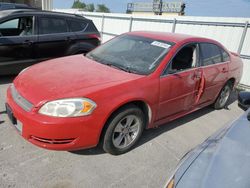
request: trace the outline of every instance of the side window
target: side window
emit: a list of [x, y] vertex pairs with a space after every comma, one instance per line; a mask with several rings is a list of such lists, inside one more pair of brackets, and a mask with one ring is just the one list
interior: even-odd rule
[[88, 24], [82, 21], [69, 20], [68, 24], [69, 22], [70, 31], [74, 32], [83, 31], [86, 27], [87, 25]]
[[170, 63], [167, 70], [168, 73], [173, 73], [189, 69], [196, 67], [198, 64], [198, 48], [197, 44], [189, 44], [181, 49], [175, 56]]
[[228, 53], [223, 49], [221, 47], [223, 61], [224, 62], [230, 61], [230, 57]]
[[68, 28], [67, 24], [65, 20], [60, 18], [55, 18], [43, 17], [45, 18], [40, 18], [39, 27], [39, 34], [48, 34], [63, 33], [68, 32]]
[[18, 29], [19, 18], [14, 19], [10, 20], [9, 20], [0, 24], [0, 29]]
[[23, 36], [32, 35], [34, 30], [33, 22], [33, 18], [32, 16], [28, 16], [26, 17], [21, 17], [12, 19], [4, 22], [0, 24], [0, 35], [3, 36]]
[[222, 62], [222, 58], [220, 48], [216, 45], [208, 43], [201, 43], [200, 46], [201, 51], [202, 55], [202, 62], [203, 66], [211, 65], [213, 64], [220, 63]]

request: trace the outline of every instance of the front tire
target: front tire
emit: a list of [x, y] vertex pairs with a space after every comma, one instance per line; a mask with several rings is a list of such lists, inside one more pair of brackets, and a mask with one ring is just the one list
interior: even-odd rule
[[132, 149], [137, 142], [141, 136], [142, 133], [145, 126], [145, 116], [141, 109], [140, 109], [134, 105], [129, 105], [122, 108], [115, 113], [110, 120], [107, 125], [107, 127], [103, 140], [103, 147], [104, 151], [114, 155], [119, 155], [127, 152]]
[[214, 108], [216, 109], [220, 109], [225, 108], [230, 98], [232, 91], [232, 84], [231, 82], [227, 82], [223, 88], [222, 89], [214, 104]]

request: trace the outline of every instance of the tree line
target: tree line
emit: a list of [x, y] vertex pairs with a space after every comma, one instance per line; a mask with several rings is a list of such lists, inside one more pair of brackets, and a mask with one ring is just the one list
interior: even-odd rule
[[100, 12], [109, 13], [110, 11], [111, 10], [107, 7], [106, 6], [105, 4], [97, 4], [96, 7], [93, 3], [87, 4], [82, 1], [78, 0], [75, 0], [72, 6], [72, 8], [81, 9], [88, 12]]

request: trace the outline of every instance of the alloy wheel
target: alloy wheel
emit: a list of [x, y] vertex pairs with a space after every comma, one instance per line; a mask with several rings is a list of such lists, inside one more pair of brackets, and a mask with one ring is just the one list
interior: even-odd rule
[[225, 86], [221, 92], [219, 102], [220, 106], [225, 106], [229, 98], [230, 94], [231, 91], [229, 90], [231, 90], [229, 86], [227, 86], [229, 85]]
[[119, 121], [114, 130], [112, 138], [113, 145], [117, 148], [122, 149], [127, 147], [133, 143], [137, 137], [140, 130], [141, 124], [140, 126], [140, 121], [138, 117], [134, 115], [127, 115]]

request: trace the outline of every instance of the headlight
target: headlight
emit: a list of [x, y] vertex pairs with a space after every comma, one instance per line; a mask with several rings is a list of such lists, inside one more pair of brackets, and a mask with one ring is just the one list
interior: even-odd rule
[[96, 103], [89, 99], [85, 98], [73, 98], [71, 99], [64, 99], [52, 101], [45, 104], [40, 108], [39, 113], [44, 115], [56, 117], [72, 117], [85, 116], [91, 114], [96, 107]]

